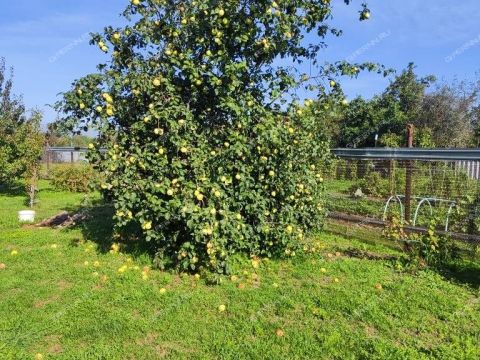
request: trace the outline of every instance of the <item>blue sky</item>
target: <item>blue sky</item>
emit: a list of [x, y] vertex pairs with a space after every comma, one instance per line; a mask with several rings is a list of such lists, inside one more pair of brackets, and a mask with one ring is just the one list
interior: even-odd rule
[[[473, 80], [480, 69], [480, 4], [478, 0], [368, 0], [372, 15], [370, 21], [358, 22], [359, 0], [354, 0], [352, 5], [346, 7], [341, 0], [331, 0], [335, 5], [333, 24], [344, 30], [344, 35], [338, 39], [329, 38], [329, 47], [318, 57], [322, 61], [332, 61], [349, 58], [359, 62], [374, 61], [396, 69], [404, 69], [409, 62], [415, 62], [420, 75], [434, 74], [439, 78], [449, 81], [455, 78]], [[26, 105], [30, 108], [36, 107], [44, 111], [46, 122], [54, 120], [57, 114], [46, 105], [55, 102], [58, 98], [57, 94], [68, 89], [73, 80], [95, 70], [95, 65], [107, 58], [96, 47], [88, 45], [88, 33], [101, 30], [105, 25], [120, 25], [124, 21], [119, 15], [129, 1], [125, 0], [100, 1], [96, 0], [16, 0], [0, 2], [0, 57], [6, 57], [7, 65], [15, 67], [15, 92], [23, 94]], [[342, 83], [349, 98], [358, 95], [369, 97], [383, 90], [389, 81], [377, 75], [365, 74], [354, 80], [343, 79]]]

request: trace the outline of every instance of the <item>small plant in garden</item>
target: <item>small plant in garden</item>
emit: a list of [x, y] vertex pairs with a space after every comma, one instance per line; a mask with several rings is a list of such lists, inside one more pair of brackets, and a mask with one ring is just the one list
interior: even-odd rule
[[436, 218], [431, 220], [428, 227], [424, 233], [409, 233], [405, 232], [403, 225], [397, 218], [392, 218], [384, 230], [384, 236], [391, 240], [401, 243], [406, 253], [409, 257], [411, 262], [419, 265], [422, 267], [436, 267], [444, 265], [456, 259], [459, 255], [457, 246], [450, 237], [439, 235], [436, 230], [437, 222]]
[[432, 219], [425, 233], [416, 235], [412, 237], [413, 242], [413, 255], [429, 266], [437, 266], [444, 265], [458, 257], [458, 249], [450, 237], [438, 235], [436, 231], [437, 221], [436, 219]]
[[[328, 142], [322, 124], [316, 120], [323, 111], [308, 100], [301, 104], [295, 93], [300, 86], [319, 92], [319, 97], [339, 102], [343, 100], [340, 87], [334, 79], [339, 75], [355, 76], [362, 70], [384, 71], [374, 64], [351, 64], [340, 62], [319, 68], [319, 75], [314, 77], [296, 72], [293, 66], [281, 66], [275, 61], [280, 58], [290, 59], [293, 64], [307, 60], [315, 64], [321, 45], [305, 43], [304, 34], [315, 31], [321, 40], [329, 34], [340, 35], [339, 30], [329, 28], [332, 6], [329, 1], [182, 1], [134, 0], [123, 13], [131, 23], [123, 28], [107, 27], [103, 34], [95, 34], [92, 41], [104, 52], [111, 52], [111, 62], [99, 66], [99, 73], [87, 76], [75, 82], [58, 107], [68, 115], [62, 123], [73, 130], [96, 129], [99, 133], [98, 141], [90, 146], [89, 160], [106, 176], [101, 188], [113, 200], [116, 210], [115, 220], [118, 231], [134, 225], [147, 241], [154, 242], [157, 249], [156, 262], [160, 267], [173, 266], [183, 271], [211, 270], [217, 273], [229, 273], [229, 256], [238, 252], [259, 256], [293, 256], [306, 232], [321, 228], [325, 214], [322, 166], [329, 158]], [[364, 4], [361, 14], [368, 10]]]
[[397, 217], [395, 216], [391, 216], [393, 217], [390, 217], [383, 231], [383, 235], [388, 239], [397, 242], [402, 242], [406, 240], [407, 238], [407, 234], [404, 229], [402, 221]]

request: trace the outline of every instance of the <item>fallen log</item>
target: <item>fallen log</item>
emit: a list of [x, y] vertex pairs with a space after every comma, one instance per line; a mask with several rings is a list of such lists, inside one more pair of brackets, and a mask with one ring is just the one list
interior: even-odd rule
[[75, 214], [71, 214], [65, 211], [62, 212], [44, 220], [41, 222], [35, 225], [35, 227], [66, 227], [74, 225], [88, 218], [86, 212], [80, 212]]

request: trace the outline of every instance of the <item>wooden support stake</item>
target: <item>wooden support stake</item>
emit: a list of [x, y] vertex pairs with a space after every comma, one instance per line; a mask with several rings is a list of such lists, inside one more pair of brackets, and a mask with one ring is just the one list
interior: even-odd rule
[[[413, 164], [412, 160], [407, 160], [406, 165], [406, 172], [405, 195], [405, 217], [404, 215], [405, 222], [409, 224], [411, 219], [411, 206], [412, 186], [412, 182]], [[407, 148], [413, 148], [414, 132], [414, 126], [411, 124], [407, 124]]]

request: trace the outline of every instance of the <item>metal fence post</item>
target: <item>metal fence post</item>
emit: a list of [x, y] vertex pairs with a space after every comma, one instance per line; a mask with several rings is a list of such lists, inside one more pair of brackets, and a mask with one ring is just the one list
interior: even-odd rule
[[[407, 160], [406, 167], [406, 171], [405, 194], [405, 214], [404, 218], [406, 223], [410, 223], [411, 215], [411, 207], [412, 185], [412, 180], [413, 164], [412, 160]], [[414, 126], [411, 124], [407, 124], [407, 148], [413, 148], [414, 130]]]

